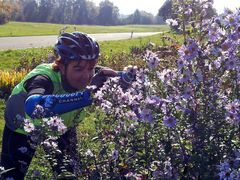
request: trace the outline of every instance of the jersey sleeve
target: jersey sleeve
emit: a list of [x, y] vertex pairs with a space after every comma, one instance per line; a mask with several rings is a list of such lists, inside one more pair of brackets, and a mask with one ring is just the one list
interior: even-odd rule
[[24, 85], [25, 90], [27, 91], [27, 95], [28, 97], [35, 94], [42, 95], [52, 94], [54, 89], [53, 84], [50, 78], [46, 75], [37, 75], [27, 80]]

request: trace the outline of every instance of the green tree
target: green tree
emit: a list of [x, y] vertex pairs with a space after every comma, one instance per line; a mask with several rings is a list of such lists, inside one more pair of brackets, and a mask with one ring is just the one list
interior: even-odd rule
[[161, 7], [158, 12], [158, 15], [164, 19], [162, 20], [165, 20], [171, 18], [172, 18], [172, 12], [173, 14], [172, 7], [172, 0], [166, 0], [165, 2]]
[[23, 5], [23, 21], [28, 21], [32, 22], [36, 21], [36, 19], [38, 12], [38, 6], [36, 1], [34, 0], [25, 0], [24, 4]]
[[91, 1], [86, 1], [88, 12], [88, 24], [97, 24], [97, 17], [99, 13], [99, 8]]
[[87, 24], [88, 10], [87, 12], [86, 0], [76, 0], [74, 4], [73, 11], [72, 23], [75, 24]]
[[50, 22], [52, 18], [52, 9], [54, 8], [55, 0], [40, 0], [39, 3], [39, 7], [38, 14], [37, 18], [39, 22]]
[[114, 4], [108, 0], [107, 0], [100, 2], [99, 7], [99, 11], [98, 18], [99, 24], [104, 25], [115, 25], [119, 23], [119, 11], [118, 7], [114, 6]]
[[65, 23], [65, 19], [66, 13], [68, 7], [68, 3], [67, 0], [57, 0], [54, 5], [54, 7], [52, 11], [51, 19], [49, 19], [50, 22], [55, 23], [63, 23], [61, 24]]
[[137, 8], [134, 12], [134, 13], [127, 17], [125, 21], [124, 20], [125, 24], [153, 24], [154, 22], [154, 16], [150, 13], [148, 13], [144, 11], [139, 11]]

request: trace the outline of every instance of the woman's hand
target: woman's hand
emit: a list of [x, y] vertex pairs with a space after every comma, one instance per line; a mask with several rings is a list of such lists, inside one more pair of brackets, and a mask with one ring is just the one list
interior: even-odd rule
[[106, 80], [110, 77], [114, 77], [118, 76], [118, 72], [110, 68], [104, 68], [106, 67], [102, 68], [94, 75], [90, 84], [91, 86], [95, 86], [97, 87], [93, 90], [96, 91], [102, 87], [105, 81], [108, 81]]

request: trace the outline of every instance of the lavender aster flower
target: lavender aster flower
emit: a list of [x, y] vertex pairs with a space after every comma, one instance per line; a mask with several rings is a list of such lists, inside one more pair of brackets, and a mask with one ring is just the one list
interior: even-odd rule
[[36, 105], [35, 109], [32, 114], [33, 117], [39, 118], [44, 117], [45, 112], [44, 108], [40, 105]]
[[177, 123], [176, 119], [172, 116], [165, 116], [163, 120], [164, 125], [170, 128], [171, 128], [175, 127]]
[[194, 40], [193, 39], [190, 39], [187, 41], [187, 45], [183, 45], [179, 50], [180, 59], [181, 58], [189, 61], [192, 60], [198, 56], [198, 53], [200, 50], [198, 43]]
[[176, 20], [172, 19], [167, 19], [166, 22], [169, 26], [178, 26], [178, 22]]
[[152, 57], [150, 58], [149, 58], [147, 62], [148, 66], [150, 69], [154, 69], [157, 68], [158, 64], [159, 66], [160, 60], [156, 57]]
[[28, 133], [29, 133], [35, 130], [35, 127], [33, 123], [30, 123], [32, 122], [28, 119], [25, 119], [24, 122], [24, 130]]
[[145, 108], [141, 111], [141, 117], [144, 122], [147, 122], [152, 123], [153, 121], [153, 119], [152, 110]]
[[128, 119], [133, 120], [137, 120], [138, 119], [136, 114], [132, 111], [127, 111], [129, 112], [125, 113], [125, 115]]
[[118, 159], [119, 154], [118, 150], [113, 150], [111, 154], [111, 159], [114, 160]]

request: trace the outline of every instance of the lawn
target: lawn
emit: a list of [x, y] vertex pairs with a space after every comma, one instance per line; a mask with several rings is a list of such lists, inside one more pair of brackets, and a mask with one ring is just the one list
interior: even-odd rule
[[59, 24], [41, 23], [19, 22], [9, 22], [9, 23], [2, 25], [0, 25], [0, 37], [15, 36], [31, 36], [50, 35], [54, 35], [59, 34], [59, 30], [67, 27], [67, 31], [75, 31], [75, 30], [87, 33], [103, 33], [124, 32], [158, 32], [170, 30], [169, 29], [167, 25], [135, 25], [113, 26], [106, 26], [84, 25], [79, 25]]
[[[18, 65], [19, 65], [20, 61], [23, 60], [32, 60], [33, 58], [38, 59], [46, 59], [52, 52], [52, 47], [47, 47], [49, 48], [33, 48], [21, 50], [14, 50], [0, 51], [0, 70], [8, 69], [12, 69]], [[123, 52], [128, 53], [130, 52], [130, 48], [134, 46], [135, 47], [141, 46], [150, 42], [153, 42], [160, 45], [162, 45], [165, 43], [161, 40], [163, 36], [175, 36], [172, 34], [166, 33], [164, 34], [159, 34], [152, 36], [145, 37], [133, 39], [114, 41], [108, 41], [100, 42], [101, 54], [103, 56], [110, 56], [113, 54], [115, 54]]]

